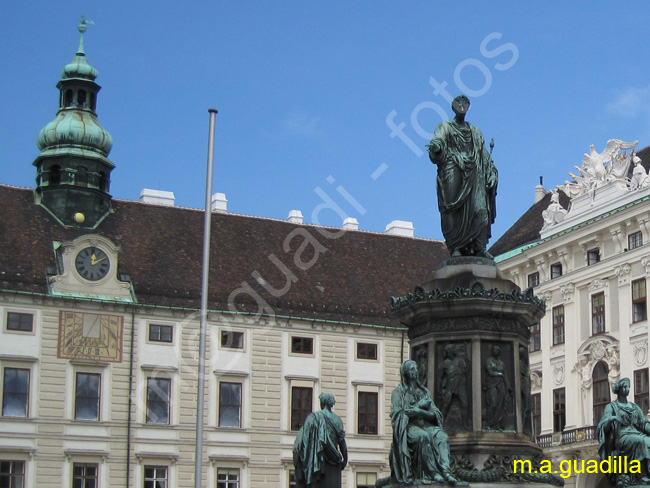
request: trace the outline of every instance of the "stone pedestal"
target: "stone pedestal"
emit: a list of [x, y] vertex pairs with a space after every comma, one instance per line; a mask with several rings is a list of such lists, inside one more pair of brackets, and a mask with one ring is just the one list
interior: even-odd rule
[[[392, 309], [399, 321], [408, 326], [412, 359], [418, 363], [422, 382], [428, 387], [445, 418], [445, 430], [449, 435], [452, 456], [479, 470], [484, 469], [484, 463], [491, 457], [501, 460], [517, 456], [528, 459], [540, 456], [542, 451], [532, 440], [528, 351], [531, 324], [538, 323], [545, 313], [545, 303], [533, 295], [531, 291], [522, 292], [513, 281], [504, 279], [492, 259], [461, 257], [448, 259], [435, 274], [433, 280], [417, 287], [407, 297], [393, 298]], [[496, 483], [501, 486], [505, 480]]]

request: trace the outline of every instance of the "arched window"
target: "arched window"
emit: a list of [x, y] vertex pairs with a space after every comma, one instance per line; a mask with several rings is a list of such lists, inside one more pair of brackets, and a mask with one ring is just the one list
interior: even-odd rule
[[87, 168], [82, 166], [81, 166], [77, 168], [76, 179], [76, 185], [79, 186], [88, 186], [88, 175]]
[[65, 93], [65, 106], [68, 107], [73, 105], [73, 92], [71, 89], [67, 89]]
[[84, 90], [79, 90], [77, 96], [77, 102], [78, 106], [82, 107], [86, 107], [87, 102], [86, 91]]
[[49, 185], [59, 185], [61, 181], [61, 170], [60, 166], [56, 165], [54, 165], [50, 167], [49, 172]]
[[105, 173], [103, 171], [99, 173], [99, 189], [104, 192], [108, 192], [108, 179]]
[[96, 110], [96, 93], [92, 92], [91, 91], [90, 98], [90, 109], [94, 111]]
[[608, 380], [608, 367], [603, 361], [597, 363], [592, 373], [593, 385], [593, 420], [595, 426], [603, 416], [605, 407], [610, 403], [610, 388]]

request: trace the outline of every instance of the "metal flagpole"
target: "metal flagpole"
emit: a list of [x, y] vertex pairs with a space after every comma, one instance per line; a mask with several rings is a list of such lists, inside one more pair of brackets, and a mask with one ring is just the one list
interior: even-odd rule
[[217, 109], [209, 109], [210, 118], [209, 123], [209, 133], [207, 169], [206, 192], [204, 226], [203, 263], [200, 321], [200, 334], [198, 376], [197, 407], [196, 432], [195, 471], [195, 488], [201, 488], [202, 480], [203, 440], [204, 400], [205, 365], [208, 294], [210, 245], [211, 225], [211, 201], [214, 155], [214, 140], [215, 124]]

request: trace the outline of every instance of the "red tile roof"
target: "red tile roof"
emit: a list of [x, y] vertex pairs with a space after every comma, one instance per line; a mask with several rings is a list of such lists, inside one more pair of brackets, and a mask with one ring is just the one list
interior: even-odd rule
[[[224, 213], [213, 213], [212, 220], [209, 309], [228, 310], [228, 297], [245, 283], [265, 300], [277, 314], [393, 326], [398, 325], [390, 316], [390, 296], [401, 296], [413, 290], [414, 286], [430, 280], [441, 262], [448, 254], [443, 242], [360, 231], [352, 231], [309, 225], [294, 224], [278, 220]], [[200, 210], [147, 204], [133, 201], [113, 200], [114, 211], [96, 230], [64, 228], [42, 208], [34, 203], [32, 190], [0, 185], [0, 208], [4, 209], [0, 223], [0, 288], [18, 291], [47, 293], [46, 268], [56, 268], [52, 241], [68, 241], [89, 233], [101, 234], [120, 246], [119, 273], [130, 275], [138, 302], [143, 304], [200, 308], [203, 214]], [[237, 295], [236, 303], [239, 310], [257, 312], [258, 304], [248, 293]], [[337, 239], [323, 237], [321, 232], [340, 233]], [[298, 264], [313, 261], [313, 266], [301, 269]], [[268, 292], [260, 282], [273, 286]], [[317, 256], [314, 247], [322, 246]]]

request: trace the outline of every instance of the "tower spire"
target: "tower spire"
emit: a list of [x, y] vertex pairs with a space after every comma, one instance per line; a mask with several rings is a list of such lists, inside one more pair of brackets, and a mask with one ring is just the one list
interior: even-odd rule
[[91, 24], [89, 25], [94, 25], [94, 21], [87, 19], [82, 14], [80, 24], [78, 30], [80, 33], [80, 38], [79, 45], [78, 49], [76, 53], [77, 56], [85, 56], [84, 47], [84, 34], [87, 28], [86, 25]]
[[32, 164], [37, 167], [36, 188], [36, 201], [65, 226], [95, 228], [111, 211], [110, 174], [115, 165], [108, 159], [112, 146], [112, 137], [98, 122], [96, 113], [97, 95], [101, 88], [95, 81], [98, 71], [88, 63], [84, 50], [84, 35], [88, 24], [95, 24], [82, 16], [78, 29], [81, 37], [75, 57], [64, 68], [57, 86], [60, 92], [57, 117], [40, 131], [37, 141], [41, 153]]

